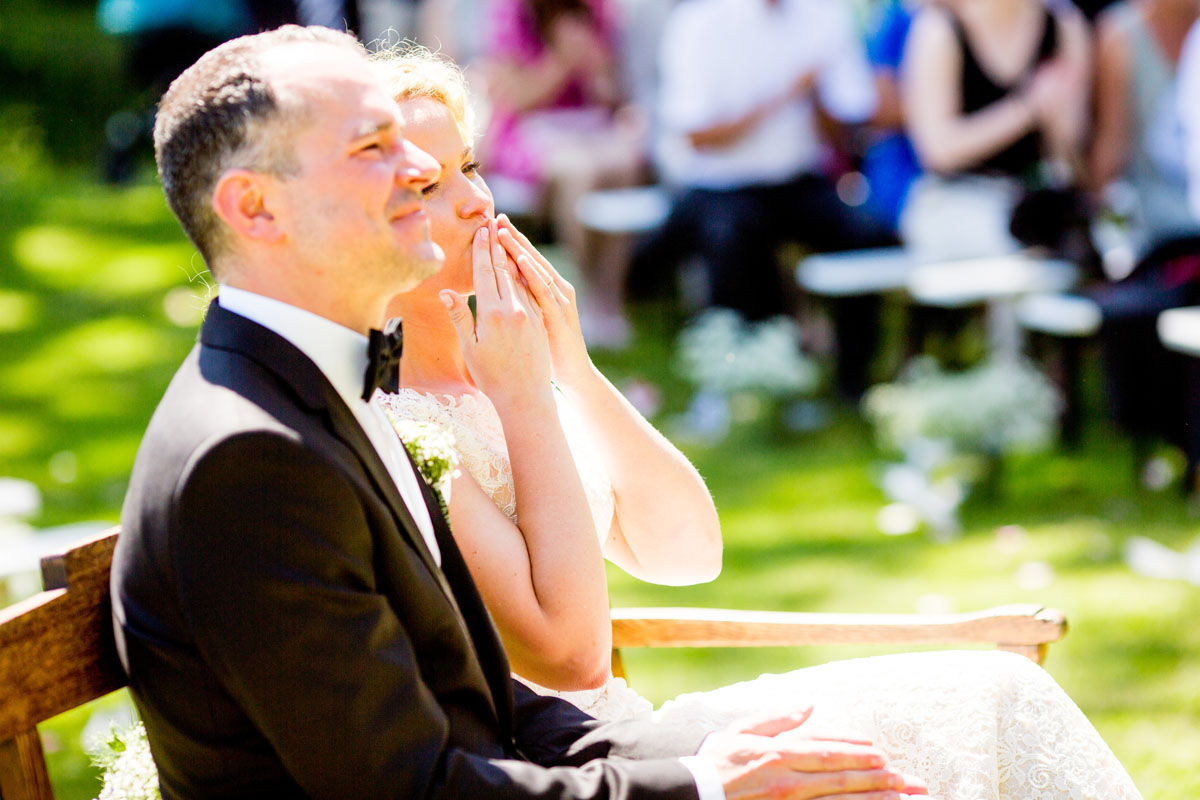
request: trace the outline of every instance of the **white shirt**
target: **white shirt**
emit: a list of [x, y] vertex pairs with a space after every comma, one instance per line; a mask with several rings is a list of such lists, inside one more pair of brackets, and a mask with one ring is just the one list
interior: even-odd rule
[[[440, 550], [434, 537], [433, 526], [418, 483], [419, 478], [413, 470], [400, 441], [377, 402], [365, 402], [361, 397], [367, 358], [367, 339], [356, 332], [320, 316], [283, 302], [229, 286], [222, 286], [219, 293], [221, 307], [255, 322], [285, 338], [310, 358], [327, 378], [350, 409], [384, 462], [436, 562], [440, 565]], [[679, 759], [695, 779], [700, 800], [726, 800], [723, 788], [714, 764], [701, 756], [688, 756]]]
[[781, 97], [804, 72], [816, 72], [816, 90], [823, 106], [836, 118], [847, 123], [865, 122], [874, 112], [877, 100], [872, 72], [853, 19], [843, 0], [780, 0], [773, 6], [765, 0], [688, 0], [677, 5], [667, 19], [660, 50], [660, 119], [662, 130], [657, 150], [660, 169], [669, 183], [687, 187], [722, 189], [762, 183], [780, 183], [818, 166], [822, 152], [812, 98], [800, 99], [777, 111], [730, 147], [694, 149], [686, 138], [689, 133], [738, 118], [769, 101]]
[[440, 549], [435, 539], [432, 521], [422, 495], [418, 477], [412, 468], [400, 440], [378, 404], [362, 400], [363, 378], [367, 363], [367, 339], [360, 334], [328, 319], [280, 301], [229, 286], [222, 286], [218, 295], [221, 307], [255, 322], [285, 338], [311, 359], [330, 382], [354, 415], [386, 467], [436, 563], [440, 564]]
[[1187, 174], [1189, 205], [1192, 217], [1200, 222], [1200, 22], [1193, 25], [1185, 41], [1179, 62], [1177, 76], [1178, 84], [1177, 93], [1178, 113], [1183, 132], [1184, 155]]

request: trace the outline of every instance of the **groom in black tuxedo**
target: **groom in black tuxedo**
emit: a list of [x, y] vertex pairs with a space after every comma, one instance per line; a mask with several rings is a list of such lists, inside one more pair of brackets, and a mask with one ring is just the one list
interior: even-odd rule
[[441, 267], [420, 197], [440, 165], [400, 137], [395, 106], [352, 38], [326, 29], [289, 27], [223, 44], [175, 81], [161, 103], [155, 130], [156, 155], [169, 204], [221, 286], [195, 347], [174, 378], [149, 425], [134, 467], [112, 573], [113, 616], [120, 655], [147, 730], [165, 798], [721, 798], [779, 789], [778, 797], [894, 797], [902, 782], [866, 744], [802, 737], [803, 713], [750, 721], [701, 742], [700, 734], [641, 723], [600, 724], [560, 699], [538, 697], [510, 678], [505, 652], [435, 501], [370, 396], [389, 368], [368, 358], [390, 350], [380, 329], [388, 301]]

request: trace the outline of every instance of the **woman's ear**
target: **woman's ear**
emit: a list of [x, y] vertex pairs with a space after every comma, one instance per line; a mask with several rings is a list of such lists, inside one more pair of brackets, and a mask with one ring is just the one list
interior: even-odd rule
[[276, 242], [284, 235], [274, 211], [268, 176], [247, 169], [237, 168], [225, 171], [218, 179], [213, 195], [213, 208], [218, 217], [234, 231], [235, 235], [263, 242]]

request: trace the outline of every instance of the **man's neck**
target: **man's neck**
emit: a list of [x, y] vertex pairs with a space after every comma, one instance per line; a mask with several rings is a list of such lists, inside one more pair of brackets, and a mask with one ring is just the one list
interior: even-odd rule
[[328, 287], [312, 283], [277, 281], [244, 271], [236, 271], [224, 278], [220, 283], [279, 301], [325, 318], [367, 337], [372, 328], [381, 329], [385, 321], [385, 311], [388, 298], [372, 302], [370, 298], [349, 295], [343, 291], [330, 291]]

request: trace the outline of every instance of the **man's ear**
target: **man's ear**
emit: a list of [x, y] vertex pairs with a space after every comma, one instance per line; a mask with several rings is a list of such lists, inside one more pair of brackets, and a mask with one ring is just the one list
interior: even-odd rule
[[228, 169], [219, 177], [213, 195], [213, 208], [218, 217], [234, 231], [236, 235], [263, 242], [277, 241], [284, 235], [273, 208], [272, 194], [268, 185], [269, 177], [257, 172], [241, 168]]

